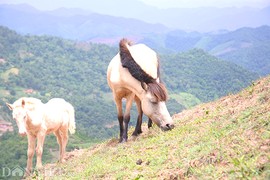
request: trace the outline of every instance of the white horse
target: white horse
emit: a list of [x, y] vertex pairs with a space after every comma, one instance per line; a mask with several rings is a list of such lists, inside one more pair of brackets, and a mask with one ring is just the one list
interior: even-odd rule
[[[52, 99], [45, 104], [42, 103], [39, 99], [33, 98], [28, 98], [24, 97], [19, 99], [12, 104], [7, 104], [8, 108], [13, 111], [12, 115], [16, 121], [19, 131], [19, 135], [23, 136], [27, 135], [28, 139], [28, 151], [27, 153], [28, 157], [27, 162], [26, 173], [29, 174], [32, 170], [32, 161], [36, 146], [36, 151], [37, 159], [36, 166], [38, 169], [42, 168], [42, 158], [43, 146], [46, 134], [52, 133], [53, 132], [56, 136], [59, 144], [60, 154], [60, 162], [63, 162], [64, 160], [65, 151], [68, 140], [68, 129], [72, 135], [75, 133], [75, 118], [74, 109], [72, 105], [63, 99], [57, 98]], [[37, 140], [37, 147], [36, 144], [36, 138]]]
[[[114, 100], [116, 104], [120, 129], [120, 142], [124, 142], [127, 141], [127, 136], [128, 124], [130, 120], [130, 109], [134, 100], [136, 101], [138, 113], [139, 113], [136, 128], [133, 134], [134, 135], [140, 134], [141, 130], [142, 113], [146, 114], [149, 118], [163, 130], [171, 130], [174, 126], [173, 121], [164, 102], [167, 100], [167, 92], [165, 86], [160, 82], [159, 63], [156, 52], [143, 44], [132, 45], [128, 40], [122, 39], [119, 44], [120, 51], [111, 61], [107, 70], [107, 78], [108, 84], [112, 91], [113, 92]], [[124, 116], [122, 110], [122, 99], [126, 98], [126, 107]]]

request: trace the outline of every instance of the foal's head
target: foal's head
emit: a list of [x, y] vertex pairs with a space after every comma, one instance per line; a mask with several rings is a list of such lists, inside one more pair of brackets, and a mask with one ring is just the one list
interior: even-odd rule
[[20, 105], [13, 103], [15, 104], [9, 104], [7, 103], [8, 108], [13, 111], [12, 114], [14, 121], [15, 119], [19, 130], [19, 134], [22, 136], [25, 136], [27, 134], [26, 127], [26, 121], [28, 117], [27, 113], [27, 109], [25, 107], [25, 99], [24, 101], [22, 98], [21, 103]]

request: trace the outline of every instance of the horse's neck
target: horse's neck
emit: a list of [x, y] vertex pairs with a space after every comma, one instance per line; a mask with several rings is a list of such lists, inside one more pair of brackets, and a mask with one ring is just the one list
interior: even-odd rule
[[44, 113], [43, 108], [44, 110], [43, 106], [45, 105], [41, 104], [38, 106], [37, 106], [33, 109], [27, 111], [28, 117], [28, 122], [29, 126], [40, 126], [42, 124]]

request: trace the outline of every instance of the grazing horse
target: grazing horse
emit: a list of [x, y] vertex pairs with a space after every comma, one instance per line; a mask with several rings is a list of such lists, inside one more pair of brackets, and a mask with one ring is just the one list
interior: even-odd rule
[[[26, 173], [29, 174], [32, 170], [32, 161], [36, 146], [37, 161], [36, 166], [38, 169], [42, 168], [42, 158], [43, 146], [46, 134], [52, 133], [53, 132], [56, 136], [59, 144], [60, 154], [60, 162], [63, 162], [64, 160], [65, 151], [68, 140], [68, 129], [72, 135], [75, 133], [75, 118], [74, 109], [72, 105], [63, 99], [57, 98], [52, 99], [45, 104], [42, 103], [39, 99], [33, 98], [28, 98], [24, 97], [19, 99], [12, 104], [6, 104], [12, 112], [13, 117], [16, 121], [19, 131], [19, 135], [23, 136], [27, 135], [28, 139], [28, 149], [27, 156], [28, 154]], [[37, 140], [37, 147], [36, 144], [36, 138]]]
[[[156, 52], [143, 44], [132, 45], [127, 39], [122, 39], [119, 44], [119, 48], [120, 52], [111, 60], [107, 70], [107, 78], [108, 84], [112, 91], [117, 110], [120, 129], [120, 142], [126, 142], [127, 138], [128, 124], [130, 120], [130, 111], [133, 101], [136, 102], [138, 113], [139, 113], [135, 130], [133, 134], [134, 135], [141, 133], [142, 113], [143, 113], [164, 131], [171, 130], [174, 126], [173, 121], [167, 109], [165, 102], [167, 99], [167, 92], [164, 84], [160, 82], [159, 63]], [[122, 109], [122, 99], [126, 98], [126, 106], [124, 116]]]

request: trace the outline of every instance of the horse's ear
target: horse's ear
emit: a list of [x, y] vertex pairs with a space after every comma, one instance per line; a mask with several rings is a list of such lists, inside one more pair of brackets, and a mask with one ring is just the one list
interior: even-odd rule
[[13, 110], [13, 106], [11, 104], [7, 103], [6, 104], [10, 110]]
[[145, 82], [141, 82], [142, 89], [143, 88], [146, 92], [148, 90], [148, 86]]
[[25, 101], [26, 100], [22, 99], [22, 107], [26, 106], [25, 105]]

